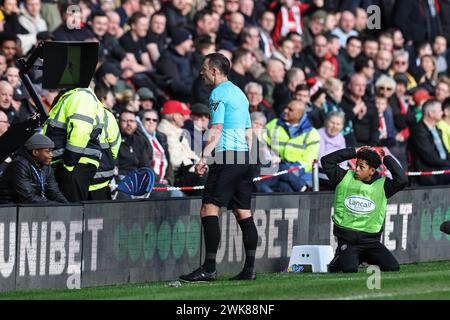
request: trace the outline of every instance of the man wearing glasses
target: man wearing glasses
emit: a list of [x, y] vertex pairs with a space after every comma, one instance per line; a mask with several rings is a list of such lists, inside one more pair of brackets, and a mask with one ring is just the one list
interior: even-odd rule
[[417, 83], [413, 76], [408, 72], [409, 66], [409, 54], [407, 51], [403, 50], [398, 50], [394, 52], [393, 57], [393, 63], [392, 68], [390, 72], [390, 74], [393, 78], [393, 76], [398, 73], [405, 73], [408, 79], [408, 85], [407, 90], [410, 90], [416, 87], [417, 87]]
[[167, 143], [167, 139], [164, 134], [157, 131], [156, 130], [158, 123], [158, 114], [156, 110], [142, 110], [139, 117], [141, 129], [145, 137], [151, 145], [153, 150], [152, 167], [155, 173], [156, 177], [156, 181], [160, 183], [166, 184], [169, 182], [165, 179], [168, 170], [169, 164], [168, 158]]
[[120, 146], [117, 164], [119, 171], [119, 176], [125, 176], [134, 169], [151, 166], [152, 154], [143, 137], [136, 134], [137, 126], [136, 117], [134, 113], [127, 111], [125, 111], [120, 114], [119, 122], [119, 126], [122, 137], [122, 142]]
[[[142, 110], [139, 114], [138, 120], [140, 128], [139, 135], [141, 132], [150, 145], [152, 150], [152, 168], [156, 177], [155, 186], [162, 187], [171, 187], [174, 183], [174, 173], [173, 168], [170, 162], [170, 158], [167, 139], [166, 135], [156, 130], [159, 122], [158, 112], [156, 110], [149, 109], [145, 110]], [[151, 197], [165, 197], [169, 196], [176, 197], [180, 197], [184, 196], [183, 192], [176, 190], [172, 191], [163, 191], [152, 193]]]

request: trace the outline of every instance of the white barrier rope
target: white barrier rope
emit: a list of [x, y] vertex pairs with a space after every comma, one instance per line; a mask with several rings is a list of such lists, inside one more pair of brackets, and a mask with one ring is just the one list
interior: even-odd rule
[[438, 171], [433, 171], [415, 172], [406, 172], [405, 175], [410, 176], [421, 176], [438, 175], [449, 174], [450, 172], [450, 170], [440, 170]]
[[[153, 191], [176, 191], [176, 190], [180, 191], [201, 190], [202, 190], [206, 187], [202, 185], [203, 186], [196, 186], [174, 187], [155, 187], [154, 186]], [[269, 179], [273, 177], [283, 175], [292, 172], [300, 170], [304, 167], [302, 166], [298, 166], [285, 170], [283, 170], [273, 174], [257, 177], [253, 179], [253, 182], [256, 182]]]
[[[154, 187], [152, 191], [185, 191], [198, 190], [202, 190], [206, 187], [202, 185], [203, 186], [195, 186], [173, 187]], [[265, 180], [292, 172], [300, 170], [304, 167], [302, 166], [298, 166], [285, 170], [283, 170], [273, 174], [257, 177], [253, 179], [253, 182], [256, 182]], [[417, 172], [405, 172], [405, 175], [410, 176], [422, 176], [437, 175], [450, 174], [450, 169], [448, 170], [429, 171]], [[321, 173], [319, 175], [320, 178], [325, 178], [326, 176]], [[380, 173], [385, 175], [385, 171]]]

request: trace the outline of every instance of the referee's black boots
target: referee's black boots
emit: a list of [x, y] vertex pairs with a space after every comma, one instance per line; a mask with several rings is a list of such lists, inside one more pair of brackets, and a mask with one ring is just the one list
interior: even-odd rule
[[230, 280], [256, 280], [256, 273], [254, 269], [252, 268], [250, 269], [243, 269], [239, 274], [234, 277], [230, 278]]
[[217, 276], [217, 271], [212, 272], [208, 272], [202, 267], [201, 267], [186, 275], [183, 275], [179, 277], [180, 280], [186, 282], [205, 282], [212, 281], [216, 280]]

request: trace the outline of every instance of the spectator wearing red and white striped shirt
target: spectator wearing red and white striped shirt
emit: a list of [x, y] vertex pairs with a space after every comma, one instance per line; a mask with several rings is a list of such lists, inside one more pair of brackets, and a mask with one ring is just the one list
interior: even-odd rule
[[[167, 138], [163, 133], [156, 131], [157, 126], [159, 122], [159, 116], [157, 111], [152, 109], [141, 110], [138, 120], [141, 131], [152, 148], [152, 153], [153, 155], [151, 165], [156, 177], [156, 186], [172, 186], [174, 182], [173, 170], [170, 161], [167, 143]], [[185, 196], [181, 191], [176, 191], [161, 192], [157, 192], [156, 195], [161, 197], [168, 196], [174, 197]]]
[[281, 5], [278, 9], [276, 15], [276, 21], [274, 30], [272, 36], [273, 41], [276, 43], [278, 42], [280, 38], [286, 36], [290, 32], [295, 31], [302, 34], [302, 14], [304, 14], [305, 10], [309, 8], [310, 4], [305, 4], [298, 1], [292, 0], [281, 0]]

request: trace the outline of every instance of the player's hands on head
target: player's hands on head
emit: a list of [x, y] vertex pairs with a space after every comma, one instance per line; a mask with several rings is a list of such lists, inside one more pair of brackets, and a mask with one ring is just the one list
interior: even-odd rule
[[383, 148], [381, 147], [377, 148], [369, 146], [362, 146], [355, 149], [356, 153], [360, 152], [358, 151], [370, 150], [374, 151], [380, 156], [382, 164], [383, 163], [384, 163], [385, 152]]
[[358, 153], [360, 151], [368, 150], [372, 150], [374, 149], [370, 146], [363, 146], [359, 147], [355, 149], [356, 153]]
[[383, 161], [383, 160], [385, 156], [385, 152], [383, 148], [378, 148], [380, 149], [376, 150], [380, 157], [382, 161]]

